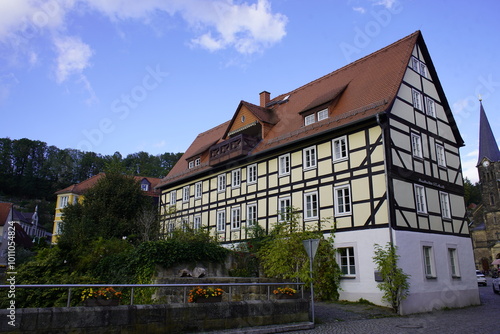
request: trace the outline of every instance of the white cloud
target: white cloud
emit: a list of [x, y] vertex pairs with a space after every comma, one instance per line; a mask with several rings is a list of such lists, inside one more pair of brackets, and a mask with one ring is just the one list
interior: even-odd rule
[[83, 43], [79, 37], [75, 37], [63, 36], [65, 37], [55, 38], [54, 43], [56, 48], [57, 56], [56, 80], [60, 83], [66, 81], [68, 77], [74, 74], [80, 75], [86, 68], [90, 66], [90, 58], [93, 53], [89, 45]]
[[387, 9], [391, 9], [392, 7], [396, 2], [396, 0], [380, 0], [375, 2], [375, 5], [381, 5], [387, 8]]
[[366, 13], [366, 9], [362, 7], [353, 7], [353, 10], [361, 14], [365, 14]]
[[[472, 157], [468, 159], [462, 159], [462, 170], [464, 179], [467, 178], [473, 183], [475, 183], [479, 181], [477, 168], [476, 169], [477, 159], [477, 155], [474, 157]], [[466, 156], [469, 157], [469, 154]]]

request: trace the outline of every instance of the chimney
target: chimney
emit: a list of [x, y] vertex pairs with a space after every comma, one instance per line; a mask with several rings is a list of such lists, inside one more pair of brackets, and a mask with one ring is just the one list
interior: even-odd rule
[[265, 107], [268, 102], [269, 104], [270, 98], [270, 93], [266, 91], [264, 91], [259, 94], [260, 96], [260, 107], [266, 108]]

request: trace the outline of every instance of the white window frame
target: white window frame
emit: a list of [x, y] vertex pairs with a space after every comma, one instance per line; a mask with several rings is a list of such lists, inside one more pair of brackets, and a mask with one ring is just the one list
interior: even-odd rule
[[193, 161], [189, 161], [188, 166], [189, 169], [192, 169], [194, 166], [194, 161], [192, 160]]
[[226, 175], [225, 173], [223, 174], [218, 175], [217, 180], [217, 188], [218, 192], [224, 192], [226, 189]]
[[314, 113], [306, 116], [305, 115], [304, 122], [305, 126], [311, 125], [312, 124], [316, 122], [315, 118], [315, 114]]
[[422, 247], [423, 255], [424, 275], [428, 278], [435, 278], [436, 276], [434, 260], [434, 257], [433, 246], [429, 245], [423, 245]]
[[[335, 216], [344, 216], [351, 215], [352, 211], [352, 196], [350, 186], [348, 183], [347, 185], [343, 185], [334, 187], [334, 194]], [[346, 197], [348, 201], [346, 204]], [[346, 189], [347, 191], [347, 197], [346, 195]]]
[[411, 135], [411, 142], [413, 158], [414, 157], [422, 159], [423, 158], [422, 143], [421, 137], [419, 134], [412, 132]]
[[253, 204], [251, 204], [247, 205], [247, 218], [246, 216], [247, 227], [256, 225], [257, 221], [257, 204], [255, 203]]
[[[341, 247], [337, 248], [338, 258], [338, 263], [340, 268], [341, 276], [346, 277], [356, 277], [356, 258], [355, 254], [356, 254], [355, 250], [353, 246], [349, 246], [347, 247]], [[342, 253], [345, 251], [345, 254]]]
[[239, 207], [234, 207], [232, 208], [231, 209], [231, 230], [239, 230], [241, 227], [241, 208]]
[[426, 64], [421, 61], [420, 60], [419, 72], [423, 77], [428, 78], [428, 73]]
[[424, 101], [425, 99], [426, 114], [431, 117], [436, 118], [436, 114], [435, 101], [431, 98], [427, 96], [425, 96]]
[[459, 265], [457, 248], [454, 245], [453, 247], [449, 246], [448, 249], [448, 256], [450, 268], [450, 273], [453, 278], [457, 278], [461, 277]]
[[285, 154], [278, 157], [278, 172], [279, 176], [285, 176], [290, 174], [291, 167], [291, 163], [290, 154]]
[[441, 209], [441, 213], [443, 218], [446, 219], [451, 219], [450, 198], [448, 193], [439, 191], [439, 193]]
[[332, 158], [333, 162], [338, 162], [343, 161], [348, 159], [348, 151], [347, 140], [347, 136], [341, 136], [343, 137], [339, 137], [332, 140]]
[[304, 196], [304, 219], [306, 220], [310, 220], [317, 219], [319, 216], [319, 200], [318, 193], [319, 192], [315, 191], [313, 192], [305, 193]]
[[177, 200], [176, 196], [177, 192], [176, 190], [172, 190], [170, 193], [170, 200], [169, 204], [171, 205], [175, 205]]
[[60, 199], [60, 204], [59, 208], [64, 208], [68, 206], [69, 198], [69, 196], [61, 196]]
[[419, 91], [413, 88], [412, 89], [412, 99], [414, 108], [419, 109], [417, 110], [423, 111], [423, 106], [422, 93]]
[[188, 202], [190, 197], [190, 186], [187, 186], [183, 187], [183, 202]]
[[203, 187], [203, 182], [201, 181], [196, 183], [195, 184], [195, 199], [198, 199], [202, 197]]
[[254, 164], [247, 166], [247, 184], [253, 184], [257, 183], [257, 164]]
[[201, 163], [201, 159], [200, 158], [196, 158], [195, 161], [195, 166], [199, 166]]
[[278, 199], [278, 221], [285, 221], [289, 219], [287, 211], [288, 208], [291, 207], [291, 198], [292, 197], [288, 196], [286, 197], [282, 197]]
[[318, 122], [320, 121], [328, 118], [328, 108], [326, 108], [317, 112], [317, 118]]
[[309, 146], [311, 147], [304, 148], [303, 151], [303, 168], [304, 170], [308, 170], [316, 168], [317, 164], [317, 153], [316, 146]]
[[226, 214], [225, 210], [219, 210], [221, 211], [217, 211], [217, 231], [220, 232], [224, 232], [226, 227], [226, 217], [225, 219]]
[[414, 185], [415, 200], [415, 204], [417, 213], [422, 214], [427, 214], [426, 194], [425, 187], [417, 184]]
[[201, 229], [202, 225], [201, 219], [201, 215], [196, 215], [198, 216], [194, 216], [193, 223], [193, 229], [197, 230], [200, 229]]
[[436, 158], [438, 166], [446, 168], [447, 167], [446, 160], [446, 154], [444, 146], [436, 143]]
[[420, 62], [417, 57], [412, 56], [411, 61], [411, 67], [415, 72], [420, 73]]
[[141, 186], [141, 190], [144, 191], [148, 191], [149, 189], [149, 184], [146, 183], [142, 183]]
[[231, 187], [233, 188], [237, 188], [241, 186], [241, 169], [236, 169], [231, 172]]

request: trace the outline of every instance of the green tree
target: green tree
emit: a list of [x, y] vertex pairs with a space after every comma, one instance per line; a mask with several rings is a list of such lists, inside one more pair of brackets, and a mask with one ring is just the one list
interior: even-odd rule
[[152, 205], [151, 199], [143, 194], [137, 181], [132, 177], [115, 173], [108, 173], [86, 192], [83, 202], [68, 206], [63, 210], [64, 215], [61, 235], [58, 241], [60, 247], [75, 255], [83, 253], [90, 242], [101, 237], [105, 239], [121, 238], [135, 239], [140, 232], [137, 221], [141, 213]]
[[380, 272], [383, 282], [378, 283], [378, 287], [383, 293], [383, 300], [387, 301], [391, 306], [395, 313], [398, 313], [401, 301], [407, 297], [409, 288], [409, 275], [405, 274], [402, 269], [398, 267], [398, 263], [399, 256], [397, 253], [397, 247], [390, 243], [388, 243], [385, 248], [377, 244], [374, 245], [375, 249], [375, 255], [373, 258], [377, 266], [377, 270]]
[[468, 178], [464, 178], [464, 199], [467, 207], [472, 203], [476, 204], [480, 204], [482, 202], [482, 198], [481, 189], [479, 183], [472, 184], [472, 183]]
[[265, 240], [258, 252], [258, 257], [261, 262], [266, 276], [300, 281], [309, 284], [310, 282], [310, 273], [309, 258], [303, 245], [303, 241], [309, 239], [319, 239], [320, 241], [316, 257], [313, 266], [315, 291], [319, 298], [326, 300], [333, 300], [338, 298], [339, 281], [340, 273], [338, 266], [335, 259], [335, 251], [333, 247], [333, 238], [327, 240], [319, 230], [303, 229], [299, 220], [299, 215], [294, 208], [288, 208], [286, 214], [282, 215], [283, 221], [276, 223], [270, 234], [268, 239], [260, 239], [260, 241]]

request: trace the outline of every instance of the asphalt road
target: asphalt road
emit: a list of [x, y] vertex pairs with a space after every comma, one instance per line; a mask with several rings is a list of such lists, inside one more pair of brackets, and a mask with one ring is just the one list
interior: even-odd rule
[[345, 318], [336, 311], [332, 309], [330, 315], [328, 309], [325, 309], [326, 305], [322, 305], [317, 315], [318, 321], [314, 329], [293, 332], [310, 334], [319, 333], [326, 333], [355, 334], [362, 333], [366, 334], [421, 333], [458, 334], [462, 333], [489, 334], [500, 333], [500, 296], [493, 293], [491, 285], [491, 278], [488, 278], [488, 285], [479, 287], [481, 305], [458, 309], [438, 311], [430, 313], [407, 316], [385, 317], [371, 320], [369, 314], [359, 314], [355, 312], [345, 311]]

